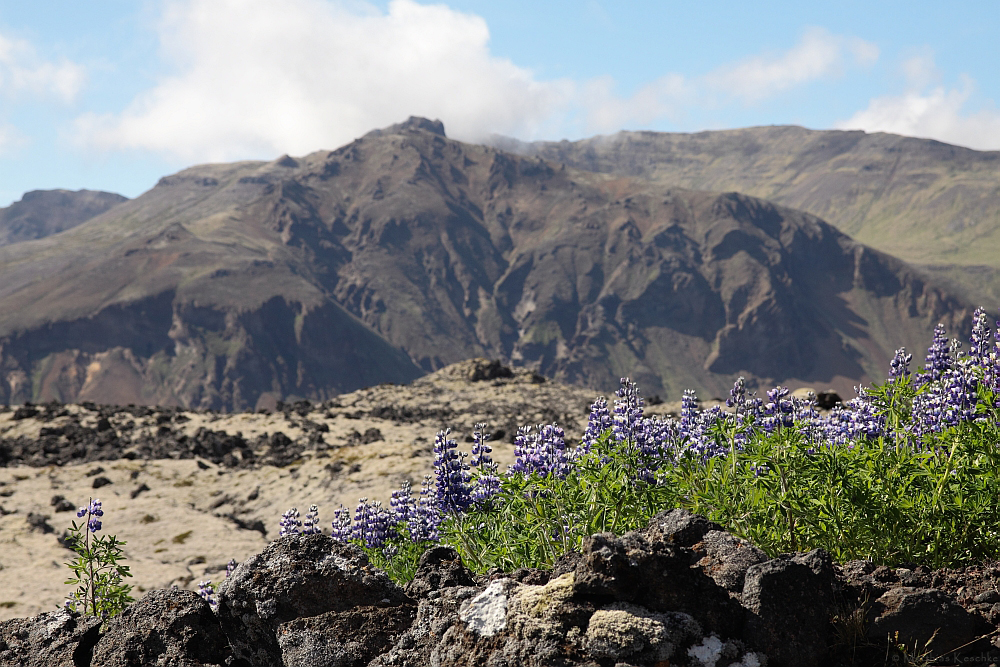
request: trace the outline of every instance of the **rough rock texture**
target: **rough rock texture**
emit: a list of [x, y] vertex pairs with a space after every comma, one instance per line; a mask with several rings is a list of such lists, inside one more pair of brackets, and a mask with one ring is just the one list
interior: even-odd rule
[[[254, 667], [264, 667], [281, 662], [283, 653], [299, 656], [299, 660], [325, 646], [337, 645], [337, 651], [346, 652], [346, 639], [332, 636], [315, 623], [290, 622], [319, 616], [328, 612], [347, 612], [360, 607], [388, 607], [409, 604], [409, 600], [385, 573], [370, 566], [364, 553], [358, 547], [339, 543], [324, 535], [287, 536], [270, 544], [263, 552], [241, 563], [219, 589], [218, 617], [236, 656]], [[289, 640], [289, 634], [302, 646], [308, 646], [302, 655]], [[284, 635], [286, 639], [283, 646], [279, 638]]]
[[867, 635], [875, 642], [889, 637], [909, 647], [921, 650], [926, 647], [936, 655], [946, 654], [960, 647], [966, 646], [973, 639], [990, 631], [989, 624], [982, 618], [966, 610], [952, 597], [937, 589], [919, 589], [911, 587], [898, 587], [890, 590], [876, 600], [869, 613], [870, 624]]
[[697, 563], [715, 582], [733, 594], [742, 594], [744, 588], [746, 571], [752, 566], [769, 560], [767, 554], [748, 541], [721, 530], [713, 530], [706, 533], [700, 542], [692, 546], [696, 554], [701, 556]]
[[111, 620], [94, 648], [92, 666], [97, 667], [130, 667], [142, 665], [202, 665], [206, 667], [223, 666], [230, 655], [229, 646], [218, 620], [207, 602], [193, 592], [173, 589], [150, 591], [121, 614]]
[[81, 664], [90, 664], [91, 651], [98, 640], [99, 621], [93, 617], [82, 617], [63, 609], [47, 612], [31, 618], [15, 619], [0, 623], [0, 665], [27, 667], [75, 667]]
[[689, 550], [650, 541], [640, 533], [629, 533], [620, 538], [606, 532], [584, 539], [581, 561], [576, 566], [574, 587], [576, 596], [599, 604], [617, 601], [637, 603], [653, 611], [680, 611], [691, 615], [709, 632], [732, 636], [741, 632], [743, 613], [738, 603], [706, 573], [691, 566], [692, 555]]
[[[958, 581], [950, 575], [909, 568], [878, 568], [859, 560], [836, 567], [822, 550], [761, 560], [756, 547], [730, 535], [702, 517], [676, 510], [659, 515], [640, 532], [592, 535], [580, 553], [565, 555], [551, 572], [525, 569], [473, 577], [450, 547], [436, 547], [424, 553], [407, 594], [371, 565], [360, 550], [319, 535], [282, 537], [239, 566], [220, 588], [217, 611], [189, 591], [153, 590], [110, 623], [102, 635], [96, 623], [63, 611], [0, 623], [0, 665], [184, 665], [316, 667], [764, 667], [830, 667], [899, 664], [902, 644], [912, 657], [928, 645], [932, 656], [953, 664], [997, 662], [1000, 651], [979, 637], [995, 630], [978, 607], [1000, 604], [1000, 593], [975, 586], [971, 597], [925, 586], [938, 579], [947, 587]], [[866, 605], [857, 597], [874, 591], [883, 593]], [[844, 611], [859, 624], [845, 623]], [[731, 590], [742, 579], [742, 591]]]
[[748, 643], [760, 649], [771, 658], [774, 664], [819, 664], [828, 653], [830, 619], [835, 609], [835, 576], [832, 561], [825, 551], [815, 550], [808, 553], [773, 559], [753, 565], [746, 570], [741, 600], [746, 610], [746, 638]]
[[453, 547], [439, 546], [428, 549], [421, 557], [414, 577], [405, 587], [406, 594], [414, 599], [425, 598], [432, 591], [457, 586], [472, 586], [476, 583], [471, 571], [466, 568], [462, 562], [457, 551]]

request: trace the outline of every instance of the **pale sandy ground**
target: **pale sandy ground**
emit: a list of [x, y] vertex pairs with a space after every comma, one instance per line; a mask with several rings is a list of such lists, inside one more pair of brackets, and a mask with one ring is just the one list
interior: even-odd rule
[[[278, 536], [278, 521], [283, 511], [295, 506], [303, 517], [310, 504], [319, 504], [322, 528], [328, 534], [334, 509], [342, 505], [353, 509], [362, 496], [388, 504], [391, 491], [408, 479], [417, 492], [424, 475], [432, 473], [431, 449], [436, 431], [448, 424], [461, 449], [470, 450], [466, 437], [477, 421], [501, 421], [500, 415], [526, 425], [556, 418], [566, 428], [568, 444], [575, 445], [586, 424], [587, 408], [598, 392], [552, 382], [536, 383], [523, 373], [513, 380], [469, 382], [465, 376], [469, 362], [461, 362], [404, 387], [382, 386], [346, 394], [325, 405], [315, 405], [309, 415], [184, 413], [187, 420], [174, 420], [174, 430], [191, 434], [201, 427], [252, 438], [280, 431], [294, 440], [304, 437], [310, 424], [326, 424], [328, 451], [306, 451], [300, 459], [285, 467], [263, 466], [248, 470], [229, 469], [199, 460], [121, 460], [42, 468], [19, 465], [0, 469], [0, 620], [33, 615], [60, 606], [73, 587], [63, 583], [70, 573], [65, 563], [75, 555], [56, 541], [76, 517], [73, 511], [56, 512], [51, 500], [60, 494], [77, 506], [99, 496], [105, 511], [103, 532], [123, 539], [135, 598], [148, 589], [176, 586], [195, 590], [202, 579], [222, 580], [229, 559], [240, 561], [257, 552]], [[371, 418], [366, 412], [383, 405], [428, 409], [446, 408], [453, 411], [446, 424], [433, 417], [410, 422]], [[11, 411], [0, 414], [0, 438], [37, 437], [41, 426], [58, 427], [67, 417], [41, 423], [35, 419], [13, 420]], [[111, 420], [117, 430], [127, 421], [136, 422], [129, 433], [156, 431], [155, 417], [136, 419], [118, 413]], [[490, 443], [502, 471], [513, 461], [513, 444], [507, 441]], [[371, 444], [349, 444], [353, 433], [362, 433], [376, 427], [385, 439]], [[32, 530], [25, 518], [32, 512], [47, 516], [54, 533]], [[96, 423], [97, 414], [76, 406], [65, 406], [87, 427]], [[226, 514], [234, 515], [245, 522], [262, 521], [268, 534], [239, 528]], [[677, 412], [679, 402], [648, 408], [647, 414]], [[101, 475], [113, 483], [95, 490], [92, 482]], [[143, 483], [150, 488], [133, 499], [130, 493]]]
[[[310, 504], [318, 504], [324, 532], [328, 532], [333, 510], [342, 504], [353, 509], [361, 496], [382, 500], [387, 505], [391, 491], [408, 478], [417, 490], [423, 475], [432, 473], [431, 458], [424, 454], [413, 456], [413, 426], [395, 429], [382, 423], [380, 427], [387, 441], [339, 449], [331, 456], [321, 458], [308, 451], [301, 462], [284, 468], [265, 466], [258, 469], [232, 471], [210, 464], [203, 470], [196, 460], [118, 461], [38, 469], [22, 466], [0, 469], [0, 493], [14, 493], [0, 499], [0, 506], [17, 512], [0, 517], [0, 619], [33, 615], [61, 604], [72, 587], [63, 583], [69, 572], [64, 563], [74, 555], [55, 540], [75, 519], [75, 512], [56, 513], [50, 502], [54, 495], [63, 495], [76, 505], [86, 504], [90, 497], [100, 497], [105, 512], [103, 532], [128, 542], [124, 548], [136, 592], [173, 585], [196, 590], [199, 580], [224, 578], [225, 565], [232, 557], [239, 561], [262, 550], [277, 535], [280, 514], [294, 505], [303, 516]], [[233, 521], [220, 515], [233, 512], [247, 523], [259, 518], [267, 528], [267, 539], [257, 531], [240, 529]], [[32, 529], [25, 519], [30, 511], [49, 516], [55, 534]], [[494, 457], [504, 469], [513, 459], [513, 446], [495, 442]], [[96, 490], [91, 487], [96, 476], [108, 477], [113, 483]], [[131, 499], [129, 493], [143, 482], [151, 489]], [[326, 469], [334, 460], [344, 462], [339, 474]], [[105, 470], [97, 476], [86, 474], [99, 466]], [[350, 473], [351, 465], [360, 464], [360, 470]]]

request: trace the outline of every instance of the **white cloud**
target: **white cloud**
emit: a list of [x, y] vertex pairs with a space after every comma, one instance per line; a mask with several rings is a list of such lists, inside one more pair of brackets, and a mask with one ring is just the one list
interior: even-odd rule
[[286, 153], [302, 154], [323, 147], [332, 149], [370, 130], [416, 115], [443, 119], [451, 136], [476, 140], [494, 131], [526, 137], [539, 135], [568, 102], [574, 87], [568, 82], [537, 82], [529, 71], [489, 54], [489, 31], [483, 19], [438, 5], [421, 5], [411, 0], [393, 0], [384, 14], [365, 4], [318, 0], [170, 0], [161, 28], [163, 51], [179, 70], [115, 115], [86, 115], [77, 121], [77, 131], [83, 144], [106, 149], [147, 149], [191, 160], [219, 160]]
[[888, 95], [871, 99], [867, 108], [856, 112], [851, 118], [835, 123], [837, 129], [859, 129], [871, 132], [883, 132], [931, 139], [982, 150], [1000, 150], [1000, 112], [989, 108], [973, 112], [965, 110], [967, 103], [975, 89], [974, 81], [966, 76], [961, 78], [961, 86], [953, 88], [933, 84], [941, 79], [931, 56], [921, 55], [903, 62], [902, 71], [908, 83], [908, 90], [900, 95]]
[[583, 130], [588, 133], [617, 131], [628, 125], [644, 126], [663, 118], [676, 118], [682, 113], [682, 109], [699, 95], [694, 85], [679, 74], [668, 74], [640, 88], [628, 98], [619, 97], [614, 91], [614, 80], [610, 77], [604, 77], [590, 81], [580, 87], [574, 100], [584, 112]]
[[769, 56], [757, 56], [720, 67], [703, 76], [687, 78], [679, 74], [668, 74], [642, 87], [628, 98], [615, 95], [613, 79], [607, 77], [591, 81], [579, 87], [574, 103], [582, 109], [585, 120], [581, 129], [586, 133], [614, 131], [630, 125], [644, 126], [665, 118], [676, 121], [699, 109], [715, 108], [731, 102], [734, 97], [746, 103], [754, 103], [799, 85], [823, 78], [842, 74], [848, 63], [864, 66], [872, 65], [879, 57], [878, 46], [860, 39], [831, 34], [820, 28], [807, 29], [799, 42], [786, 52]]
[[53, 96], [59, 100], [68, 103], [73, 101], [82, 88], [86, 78], [84, 67], [64, 59], [57, 63], [41, 61], [32, 46], [28, 41], [8, 38], [0, 34], [0, 93], [14, 97], [25, 94], [40, 96]]
[[705, 78], [706, 88], [740, 98], [746, 102], [753, 103], [793, 87], [819, 79], [842, 74], [846, 62], [853, 60], [857, 65], [866, 66], [871, 65], [878, 59], [879, 51], [877, 46], [864, 40], [831, 34], [820, 28], [812, 28], [806, 31], [798, 43], [791, 49], [781, 54], [770, 56], [756, 56], [735, 64], [722, 67], [708, 74]]
[[690, 111], [714, 105], [720, 89], [730, 96], [752, 101], [839, 71], [849, 62], [868, 64], [878, 57], [877, 48], [861, 40], [832, 35], [818, 29], [808, 30], [792, 50], [769, 58], [757, 57], [696, 78], [669, 73], [625, 96], [616, 93], [613, 79], [539, 81], [531, 71], [490, 53], [488, 25], [481, 17], [411, 0], [392, 0], [384, 12], [363, 0], [162, 0], [164, 9], [158, 32], [162, 53], [171, 73], [116, 114], [83, 114], [72, 127], [77, 143], [91, 150], [146, 150], [187, 161], [215, 161], [307, 153], [320, 148], [335, 148], [371, 130], [416, 115], [442, 119], [450, 136], [475, 142], [497, 133], [529, 139], [615, 131], [625, 127], [647, 126], [666, 118], [677, 120]]

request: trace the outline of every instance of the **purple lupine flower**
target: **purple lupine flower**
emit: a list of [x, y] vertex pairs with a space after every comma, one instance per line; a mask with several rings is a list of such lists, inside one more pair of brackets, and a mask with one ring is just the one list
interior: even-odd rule
[[885, 417], [878, 414], [872, 399], [865, 389], [856, 386], [855, 390], [859, 393], [857, 397], [848, 401], [845, 412], [848, 419], [848, 440], [854, 440], [860, 438], [874, 439], [885, 434]]
[[595, 444], [600, 436], [612, 427], [612, 418], [608, 408], [606, 399], [603, 397], [598, 397], [592, 404], [587, 427], [581, 440], [581, 445], [584, 451], [589, 451], [591, 447]]
[[218, 602], [215, 596], [215, 592], [210, 579], [205, 581], [200, 581], [198, 587], [197, 594], [209, 603], [213, 609], [217, 608]]
[[355, 513], [355, 517], [353, 538], [360, 540], [370, 549], [380, 549], [385, 546], [395, 525], [393, 514], [382, 506], [381, 501], [376, 501], [369, 503], [367, 498], [361, 498]]
[[934, 330], [932, 344], [929, 346], [925, 360], [924, 371], [917, 379], [918, 386], [939, 380], [944, 372], [952, 368], [953, 362], [950, 345], [944, 326], [939, 323]]
[[474, 424], [473, 436], [474, 444], [472, 450], [471, 466], [480, 469], [470, 493], [471, 501], [478, 505], [483, 505], [500, 490], [500, 480], [497, 474], [497, 464], [491, 459], [492, 447], [486, 443], [492, 435], [485, 432], [487, 424], [483, 423]]
[[334, 511], [334, 518], [331, 525], [331, 537], [336, 541], [344, 543], [348, 542], [353, 536], [353, 530], [350, 510], [346, 508], [341, 503], [340, 508]]
[[486, 443], [492, 435], [485, 432], [486, 423], [476, 423], [473, 428], [473, 438], [472, 457], [470, 461], [471, 467], [478, 467], [490, 463], [492, 450], [491, 446]]
[[419, 500], [407, 522], [407, 527], [412, 541], [417, 543], [427, 541], [436, 542], [440, 540], [439, 529], [442, 522], [442, 517], [435, 499], [433, 488], [433, 478], [427, 474], [422, 482]]
[[687, 389], [683, 392], [681, 404], [680, 427], [681, 435], [689, 437], [692, 430], [697, 425], [698, 411], [698, 400], [694, 391], [695, 390]]
[[671, 419], [665, 419], [655, 418], [643, 418], [635, 435], [636, 441], [634, 446], [639, 455], [638, 469], [635, 474], [636, 479], [645, 483], [654, 483], [656, 472], [665, 464], [673, 461], [672, 450], [677, 438], [677, 423]]
[[635, 442], [637, 432], [640, 428], [643, 415], [643, 400], [640, 394], [638, 386], [628, 378], [621, 378], [620, 387], [616, 392], [612, 420], [612, 429], [615, 440], [620, 443], [627, 441]]
[[761, 429], [768, 434], [775, 432], [780, 427], [790, 428], [794, 425], [795, 405], [789, 394], [787, 387], [778, 386], [767, 392], [767, 399], [762, 408], [762, 414], [759, 421]]
[[823, 444], [824, 436], [826, 432], [825, 424], [816, 407], [816, 394], [810, 391], [805, 398], [798, 398], [792, 397], [793, 408], [793, 422], [797, 431], [803, 435], [808, 441], [819, 445]]
[[745, 378], [741, 375], [734, 383], [733, 387], [730, 391], [730, 396], [726, 401], [726, 407], [735, 408], [735, 414], [740, 414], [745, 411], [747, 404], [747, 397], [745, 385]]
[[984, 309], [980, 307], [975, 310], [973, 316], [973, 324], [970, 342], [969, 358], [975, 366], [982, 367], [989, 354], [989, 345], [990, 331], [987, 322], [987, 317]]
[[891, 382], [907, 378], [910, 374], [909, 365], [912, 360], [912, 354], [906, 354], [905, 347], [896, 350], [893, 358], [890, 363], [890, 371], [888, 381]]
[[926, 391], [916, 396], [913, 401], [911, 422], [908, 429], [918, 441], [924, 434], [940, 432], [963, 422], [976, 420], [976, 407], [978, 400], [978, 378], [973, 360], [967, 357], [958, 360], [954, 367], [944, 372], [938, 382], [932, 383]]
[[463, 461], [467, 453], [457, 451], [457, 442], [449, 437], [450, 429], [438, 433], [435, 438], [434, 451], [435, 456], [434, 465], [436, 477], [436, 499], [442, 512], [448, 512], [457, 514], [465, 511], [471, 505], [469, 466]]
[[226, 569], [226, 577], [227, 579], [231, 576], [233, 571], [237, 568], [237, 562], [235, 559], [231, 559], [227, 564]]
[[498, 474], [498, 466], [496, 462], [491, 461], [480, 468], [480, 472], [476, 479], [476, 483], [471, 495], [472, 501], [480, 506], [488, 505], [491, 498], [500, 492], [501, 486], [501, 480]]
[[279, 536], [294, 535], [299, 535], [302, 523], [299, 519], [299, 511], [294, 507], [283, 513], [279, 523], [280, 528], [279, 532]]
[[101, 500], [96, 498], [91, 500], [87, 507], [80, 507], [77, 513], [78, 518], [88, 517], [86, 524], [88, 532], [93, 533], [99, 532], [102, 528], [102, 523], [100, 519], [104, 514]]
[[303, 525], [302, 534], [306, 535], [313, 534], [321, 534], [322, 532], [319, 526], [318, 507], [316, 504], [311, 505], [302, 525]]
[[412, 495], [411, 484], [409, 480], [404, 480], [399, 489], [391, 492], [390, 505], [391, 510], [397, 523], [407, 523], [415, 508], [415, 501]]
[[562, 428], [555, 423], [548, 425], [539, 425], [537, 432], [533, 433], [530, 426], [520, 427], [515, 438], [515, 463], [508, 468], [508, 474], [520, 474], [526, 476], [533, 474], [545, 477], [550, 475], [560, 479], [564, 478], [569, 474], [571, 466], [571, 454], [567, 451], [565, 443], [565, 434]]
[[710, 421], [706, 419], [705, 415], [698, 407], [698, 400], [694, 390], [687, 389], [683, 392], [681, 404], [681, 413], [677, 428], [678, 439], [683, 442], [686, 449], [698, 457], [704, 459], [714, 455], [713, 445], [707, 436], [707, 432]]
[[944, 399], [942, 407], [944, 411], [943, 416], [947, 426], [954, 426], [961, 422], [971, 421], [975, 418], [976, 406], [978, 399], [978, 378], [975, 372], [977, 365], [971, 358], [960, 360], [956, 367], [944, 375], [941, 383], [944, 393]]

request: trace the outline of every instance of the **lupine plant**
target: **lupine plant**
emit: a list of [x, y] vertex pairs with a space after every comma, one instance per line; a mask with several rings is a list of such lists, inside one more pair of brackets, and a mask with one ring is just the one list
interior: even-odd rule
[[[605, 398], [595, 400], [581, 443], [570, 447], [557, 423], [521, 427], [515, 436], [515, 462], [502, 475], [491, 460], [485, 424], [475, 425], [471, 460], [443, 430], [435, 440], [434, 475], [426, 477], [416, 499], [408, 483], [393, 493], [389, 509], [363, 498], [354, 514], [342, 507], [334, 512], [333, 539], [355, 542], [396, 579], [408, 579], [423, 548], [438, 541], [453, 545], [473, 569], [550, 566], [560, 555], [580, 547], [584, 536], [603, 531], [621, 532], [642, 527], [658, 512], [679, 506], [706, 515], [772, 554], [823, 547], [839, 560], [861, 558], [888, 565], [917, 562], [935, 567], [954, 566], [1000, 555], [1000, 413], [1000, 322], [992, 333], [984, 310], [975, 311], [968, 353], [938, 324], [921, 370], [911, 371], [912, 355], [899, 348], [891, 361], [886, 382], [856, 389], [857, 397], [821, 416], [813, 397], [795, 399], [785, 387], [774, 387], [761, 398], [748, 394], [743, 377], [736, 380], [725, 408], [701, 409], [694, 391], [684, 391], [679, 419], [645, 417], [639, 387], [624, 377], [610, 409]], [[282, 528], [297, 521], [297, 512], [283, 516]]]
[[79, 526], [74, 520], [66, 543], [77, 553], [77, 558], [67, 564], [74, 576], [64, 582], [78, 587], [65, 603], [66, 609], [104, 618], [113, 616], [121, 612], [133, 599], [129, 594], [132, 586], [122, 583], [122, 577], [131, 577], [128, 566], [118, 563], [125, 558], [121, 547], [127, 543], [118, 541], [116, 536], [96, 535], [102, 530], [104, 513], [100, 499], [90, 499], [88, 506], [78, 508], [77, 518], [84, 520]]

